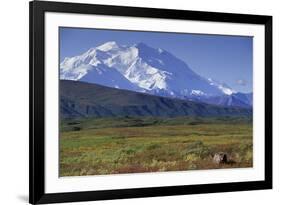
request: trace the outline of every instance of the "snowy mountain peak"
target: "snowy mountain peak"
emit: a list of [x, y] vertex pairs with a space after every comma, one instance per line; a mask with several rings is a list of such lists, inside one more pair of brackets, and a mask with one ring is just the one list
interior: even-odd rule
[[141, 42], [130, 46], [119, 46], [115, 41], [110, 41], [98, 46], [90, 49], [84, 53], [75, 57], [65, 58], [60, 65], [60, 78], [67, 80], [85, 81], [116, 88], [131, 90], [139, 92], [145, 92], [151, 94], [185, 99], [194, 96], [216, 96], [226, 94], [230, 95], [235, 92], [226, 85], [221, 84], [211, 79], [206, 79], [196, 73], [183, 61], [167, 51], [160, 48], [153, 48]]

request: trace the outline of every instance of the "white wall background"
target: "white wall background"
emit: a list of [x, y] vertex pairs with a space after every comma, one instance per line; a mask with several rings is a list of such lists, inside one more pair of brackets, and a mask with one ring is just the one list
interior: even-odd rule
[[[0, 37], [0, 127], [1, 130], [0, 135], [0, 204], [27, 204], [28, 196], [28, 84], [28, 48], [29, 44], [28, 33], [28, 0], [18, 0], [10, 1], [6, 0], [1, 2], [0, 21], [1, 26]], [[200, 204], [216, 205], [225, 204], [231, 205], [242, 204], [276, 204], [281, 201], [280, 160], [281, 124], [281, 92], [277, 89], [281, 87], [281, 81], [277, 80], [281, 77], [281, 46], [280, 42], [281, 30], [281, 7], [278, 0], [227, 0], [191, 0], [187, 1], [181, 0], [164, 1], [138, 0], [71, 0], [74, 2], [81, 2], [101, 4], [164, 8], [194, 10], [258, 14], [273, 15], [273, 54], [273, 61], [274, 109], [274, 190], [228, 193], [208, 194], [137, 199], [133, 199], [106, 201], [79, 203], [80, 204], [127, 205], [136, 204]]]

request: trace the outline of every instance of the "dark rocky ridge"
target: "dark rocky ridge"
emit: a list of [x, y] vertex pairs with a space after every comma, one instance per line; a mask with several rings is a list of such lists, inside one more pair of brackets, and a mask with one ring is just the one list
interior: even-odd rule
[[99, 85], [76, 81], [60, 80], [60, 116], [63, 118], [88, 117], [97, 117], [148, 116], [170, 117], [185, 116], [248, 116], [252, 115], [252, 109], [233, 107], [225, 107], [212, 105], [204, 103], [190, 101], [157, 96], [131, 91], [112, 88]]

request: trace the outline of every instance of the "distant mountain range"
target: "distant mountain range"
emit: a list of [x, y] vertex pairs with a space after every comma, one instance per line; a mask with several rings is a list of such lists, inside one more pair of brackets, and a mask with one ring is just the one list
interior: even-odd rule
[[186, 100], [152, 95], [138, 92], [112, 88], [95, 84], [76, 81], [60, 80], [60, 116], [63, 118], [90, 117], [114, 117], [137, 116], [154, 116], [165, 117], [188, 116], [249, 116], [253, 113], [251, 109], [234, 107], [224, 107]]
[[246, 94], [242, 93], [238, 93], [225, 84], [216, 81], [212, 79], [207, 79], [197, 74], [184, 62], [167, 51], [159, 48], [155, 49], [143, 43], [136, 44], [131, 46], [119, 45], [115, 42], [107, 42], [102, 45], [90, 49], [86, 52], [77, 56], [69, 58], [65, 58], [60, 65], [60, 79], [86, 82], [105, 86], [115, 88], [150, 94], [165, 97], [193, 100], [197, 102], [202, 102], [217, 105], [252, 108], [252, 93]]
[[239, 93], [234, 93], [230, 95], [211, 96], [209, 97], [193, 97], [189, 99], [198, 102], [204, 102], [210, 104], [223, 106], [228, 107], [235, 107], [252, 108], [253, 98], [253, 94], [251, 93], [243, 93], [237, 92]]

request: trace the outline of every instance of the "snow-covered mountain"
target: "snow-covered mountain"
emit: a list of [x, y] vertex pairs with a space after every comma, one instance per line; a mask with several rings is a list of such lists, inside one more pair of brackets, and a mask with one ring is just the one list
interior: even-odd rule
[[253, 103], [252, 101], [253, 97], [253, 93], [241, 93], [237, 92], [239, 93], [233, 93], [230, 95], [213, 96], [205, 98], [194, 98], [193, 96], [192, 100], [200, 102], [204, 102], [210, 104], [219, 105], [225, 107], [236, 107], [251, 108]]
[[200, 97], [207, 98], [215, 96], [227, 95], [231, 95], [237, 93], [226, 85], [218, 82], [211, 79], [207, 79], [195, 73], [187, 64], [170, 53], [160, 48], [156, 49], [148, 46], [144, 43], [140, 43], [129, 46], [125, 45], [119, 45], [115, 42], [107, 42], [97, 47], [93, 48], [80, 55], [73, 57], [64, 59], [60, 64], [60, 79], [68, 80], [81, 81], [98, 84], [110, 87], [123, 89], [163, 96], [185, 99], [185, 98]]
[[209, 81], [211, 85], [215, 86], [219, 89], [226, 95], [231, 95], [237, 93], [236, 91], [229, 87], [226, 83], [220, 82], [217, 81], [211, 78], [208, 78], [208, 82]]

